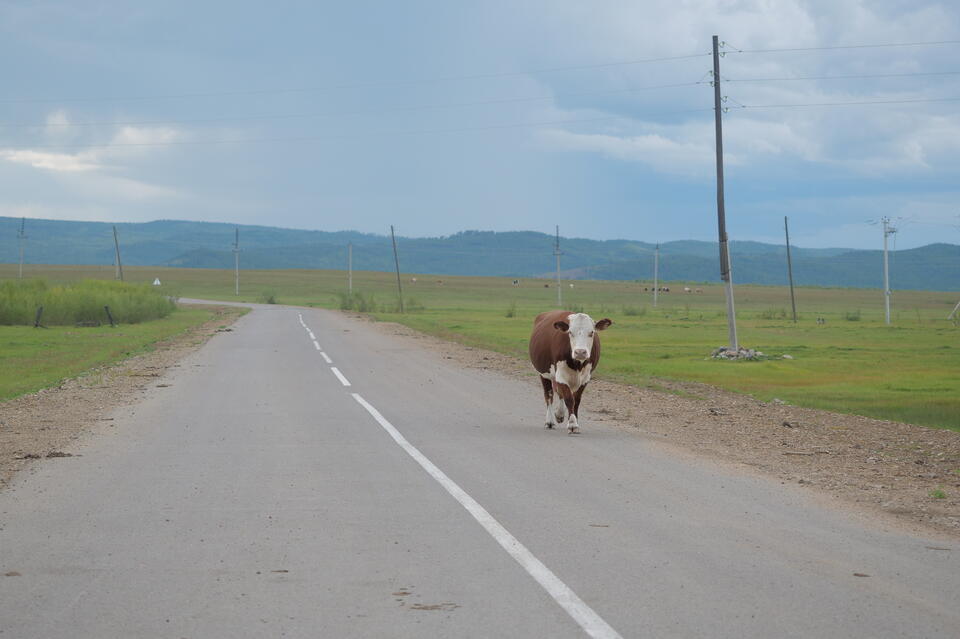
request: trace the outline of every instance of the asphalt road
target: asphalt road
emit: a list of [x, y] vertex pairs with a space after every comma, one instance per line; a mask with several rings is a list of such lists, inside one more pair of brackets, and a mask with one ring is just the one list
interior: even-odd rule
[[45, 461], [0, 493], [0, 638], [149, 637], [551, 637], [960, 637], [960, 544], [902, 534], [823, 506], [799, 489], [685, 456], [615, 424], [590, 421], [588, 389], [581, 436], [543, 429], [540, 383], [519, 383], [489, 370], [464, 369], [411, 339], [393, 337], [329, 311], [260, 306], [173, 369], [145, 399], [115, 413], [115, 426], [87, 437], [71, 451], [83, 456]]

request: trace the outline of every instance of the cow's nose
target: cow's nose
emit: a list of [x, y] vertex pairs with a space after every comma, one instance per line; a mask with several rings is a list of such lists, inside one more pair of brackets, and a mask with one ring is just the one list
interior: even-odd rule
[[574, 352], [574, 358], [579, 360], [583, 360], [587, 358], [588, 354], [587, 349], [575, 349]]

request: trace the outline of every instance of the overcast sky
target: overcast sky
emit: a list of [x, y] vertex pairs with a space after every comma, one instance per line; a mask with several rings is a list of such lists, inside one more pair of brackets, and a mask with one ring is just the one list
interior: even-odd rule
[[[99, 221], [198, 220], [387, 234], [391, 223], [404, 236], [438, 236], [465, 230], [535, 230], [579, 237], [655, 241], [716, 238], [715, 166], [710, 47], [713, 33], [726, 43], [722, 65], [728, 232], [731, 239], [782, 242], [783, 216], [790, 216], [791, 241], [798, 246], [879, 248], [882, 231], [867, 222], [886, 215], [897, 220], [897, 249], [960, 238], [960, 44], [843, 48], [852, 45], [960, 41], [960, 3], [911, 0], [659, 0], [604, 2], [522, 0], [367, 2], [4, 2], [0, 7], [0, 56], [5, 62], [0, 108], [0, 215]], [[787, 106], [843, 102], [886, 102], [836, 106]]]

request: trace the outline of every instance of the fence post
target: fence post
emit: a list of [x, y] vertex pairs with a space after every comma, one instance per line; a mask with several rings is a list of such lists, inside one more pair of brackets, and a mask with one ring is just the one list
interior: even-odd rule
[[115, 323], [112, 315], [110, 311], [109, 306], [105, 305], [104, 308], [109, 321], [111, 327], [115, 327]]
[[40, 322], [44, 307], [42, 305], [37, 308], [37, 311], [35, 317], [34, 328], [40, 327]]

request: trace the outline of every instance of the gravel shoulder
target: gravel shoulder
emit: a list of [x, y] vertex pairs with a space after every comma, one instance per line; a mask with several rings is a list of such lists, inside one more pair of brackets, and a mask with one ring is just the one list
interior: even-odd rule
[[213, 316], [207, 321], [171, 338], [156, 343], [152, 350], [111, 365], [93, 369], [75, 378], [64, 380], [60, 385], [22, 396], [0, 403], [0, 490], [8, 485], [16, 472], [42, 460], [70, 456], [62, 450], [96, 426], [111, 426], [110, 413], [119, 406], [135, 403], [149, 389], [156, 386], [166, 370], [177, 365], [183, 357], [197, 349], [219, 330], [226, 330], [245, 311], [241, 308], [211, 305]]
[[[913, 532], [960, 537], [960, 432], [767, 402], [700, 383], [654, 380], [657, 390], [602, 380], [602, 362], [599, 379], [592, 380], [581, 407], [584, 436], [588, 437], [591, 423], [604, 422], [631, 430], [674, 448], [676, 452], [737, 465], [739, 469], [774, 478], [785, 484], [797, 484], [834, 506], [878, 520], [880, 524]], [[464, 367], [496, 370], [530, 385], [530, 414], [542, 413], [542, 392], [533, 369], [527, 361], [425, 335], [398, 323], [374, 322], [367, 317], [350, 312], [349, 317], [371, 323], [387, 334], [413, 340]]]

